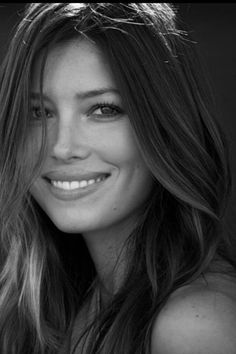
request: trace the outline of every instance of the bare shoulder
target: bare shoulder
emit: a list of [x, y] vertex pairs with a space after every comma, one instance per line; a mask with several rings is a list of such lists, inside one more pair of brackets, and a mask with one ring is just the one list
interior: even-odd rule
[[181, 288], [172, 295], [163, 309], [156, 319], [153, 327], [151, 345], [151, 354], [224, 354], [222, 353], [232, 354], [236, 354], [236, 281], [228, 278], [213, 278], [209, 277], [207, 284], [202, 281], [197, 281], [191, 285]]

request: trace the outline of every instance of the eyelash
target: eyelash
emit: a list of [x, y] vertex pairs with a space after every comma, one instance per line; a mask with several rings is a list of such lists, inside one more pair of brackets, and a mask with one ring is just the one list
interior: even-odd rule
[[[97, 104], [90, 109], [89, 113], [89, 115], [91, 111], [91, 114], [96, 116], [100, 118], [97, 119], [101, 119], [101, 116], [105, 117], [104, 119], [112, 118], [116, 118], [116, 116], [121, 114], [124, 113], [122, 109], [114, 103], [103, 102], [98, 104]], [[98, 109], [106, 108], [104, 107], [107, 107], [117, 112], [110, 114], [93, 114], [95, 113], [92, 113]]]
[[[33, 117], [33, 116], [36, 111], [40, 111], [41, 112], [41, 107], [37, 105], [36, 105], [32, 107], [31, 111], [32, 117], [32, 119], [36, 121], [40, 121], [42, 116], [42, 114], [39, 116], [41, 117]], [[47, 116], [49, 115], [47, 114], [51, 115], [51, 113], [49, 109], [45, 108], [44, 110], [46, 117], [51, 118]]]
[[[113, 103], [104, 102], [93, 105], [88, 112], [88, 116], [95, 116], [97, 117], [96, 120], [104, 120], [102, 119], [103, 117], [105, 121], [106, 120], [110, 118], [114, 118], [115, 119], [116, 117], [124, 112], [120, 107]], [[37, 105], [34, 105], [31, 110], [32, 115], [32, 119], [35, 121], [40, 121], [42, 117], [42, 114], [40, 114], [40, 117], [35, 117], [34, 115], [37, 111], [41, 112], [41, 107]], [[103, 114], [105, 113], [99, 114], [92, 113], [98, 109], [107, 108], [107, 107], [117, 112], [110, 114]], [[45, 108], [45, 111], [44, 109], [47, 118], [51, 118], [51, 117], [53, 114], [50, 109]]]

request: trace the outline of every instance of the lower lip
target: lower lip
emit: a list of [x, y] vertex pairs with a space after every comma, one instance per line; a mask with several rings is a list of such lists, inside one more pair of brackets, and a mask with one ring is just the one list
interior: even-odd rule
[[106, 181], [110, 176], [99, 182], [95, 182], [95, 183], [83, 188], [71, 190], [66, 190], [58, 188], [51, 184], [49, 181], [45, 180], [45, 182], [49, 188], [51, 193], [53, 194], [53, 196], [60, 200], [67, 201], [71, 201], [79, 199], [91, 194], [98, 190]]

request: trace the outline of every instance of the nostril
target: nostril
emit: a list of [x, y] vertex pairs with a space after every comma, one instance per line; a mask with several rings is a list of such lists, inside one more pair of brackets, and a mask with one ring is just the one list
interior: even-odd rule
[[83, 146], [79, 144], [70, 142], [72, 143], [70, 144], [58, 144], [58, 143], [54, 146], [52, 154], [54, 158], [64, 160], [79, 159], [83, 159], [87, 158], [90, 154], [90, 148], [86, 146]]
[[55, 138], [52, 153], [54, 158], [64, 160], [69, 160], [73, 158], [84, 159], [88, 157], [90, 153], [90, 148], [89, 141], [87, 138], [87, 132], [81, 127], [79, 127], [71, 121], [71, 119], [67, 116], [60, 120], [58, 126], [57, 134]]

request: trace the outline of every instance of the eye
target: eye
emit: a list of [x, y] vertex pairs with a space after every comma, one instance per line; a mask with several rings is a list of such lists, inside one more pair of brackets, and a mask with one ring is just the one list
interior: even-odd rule
[[97, 119], [102, 120], [117, 118], [123, 113], [124, 113], [122, 109], [116, 105], [115, 104], [107, 103], [102, 103], [98, 104], [91, 109], [90, 115], [91, 115]]
[[[42, 112], [41, 107], [37, 106], [33, 106], [31, 109], [31, 116], [32, 120], [36, 120], [37, 121], [42, 120], [43, 114], [43, 110]], [[49, 109], [45, 108], [44, 110], [44, 114], [46, 117], [47, 118], [51, 118], [53, 115], [51, 111]]]

